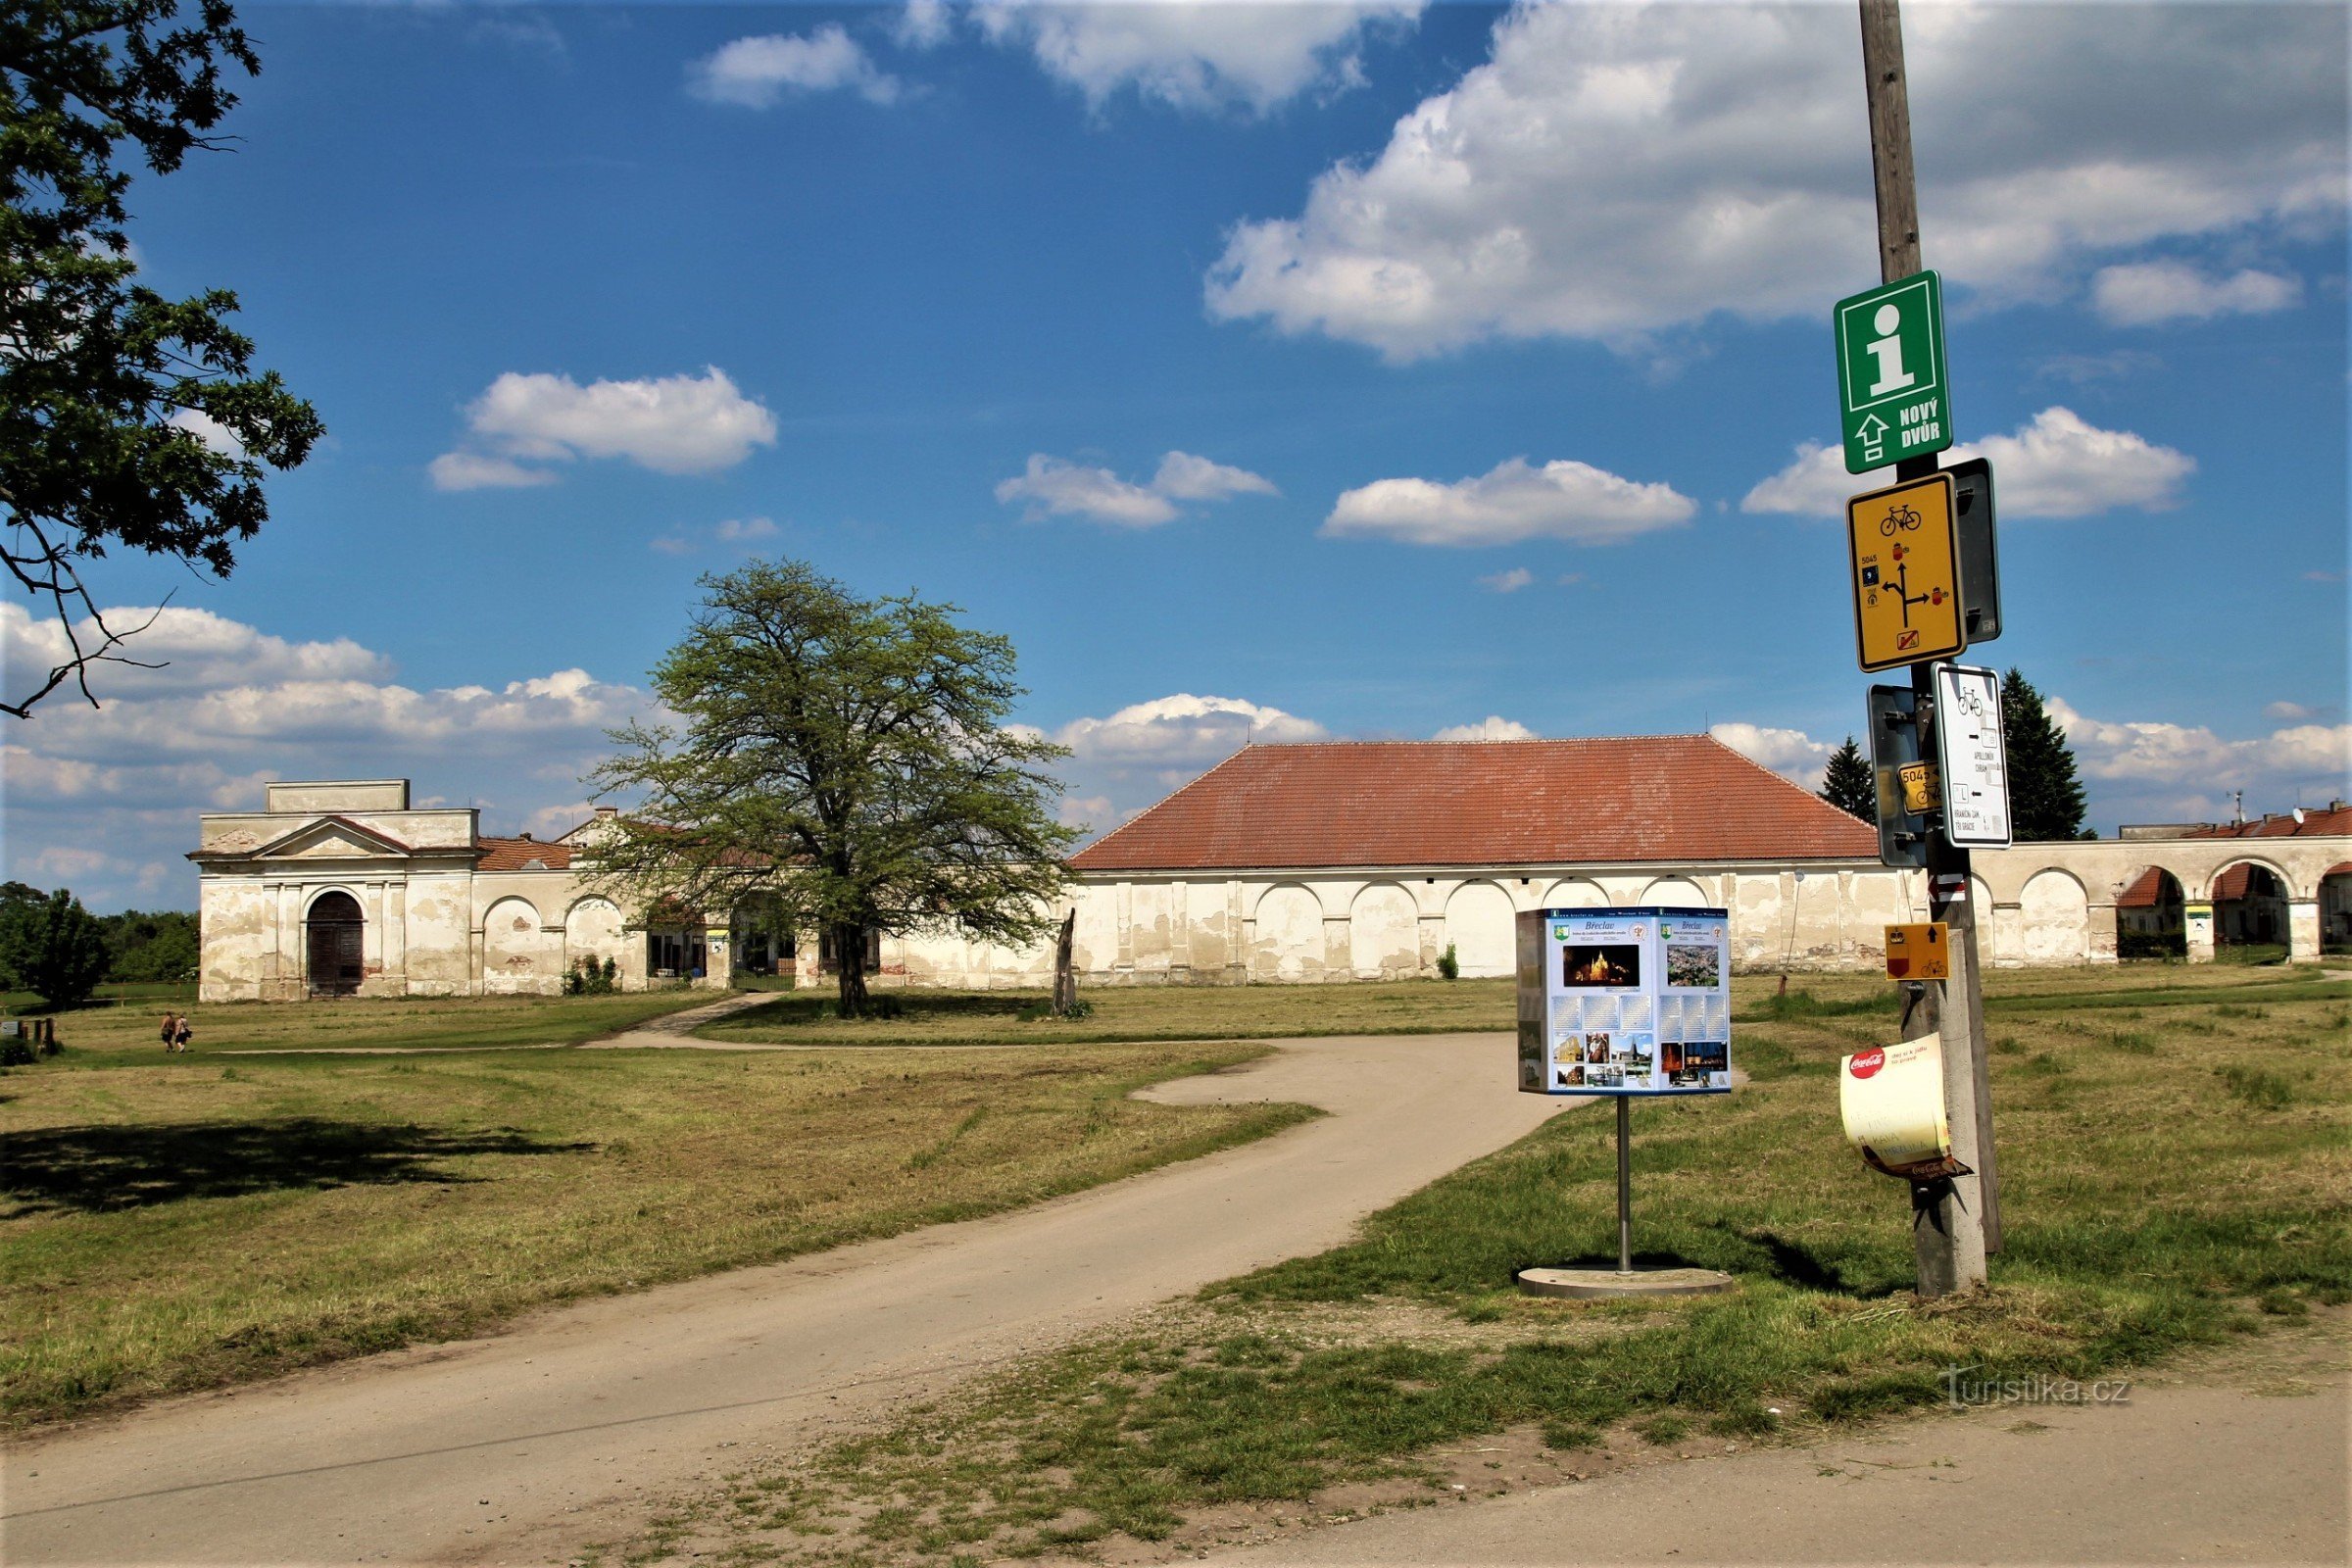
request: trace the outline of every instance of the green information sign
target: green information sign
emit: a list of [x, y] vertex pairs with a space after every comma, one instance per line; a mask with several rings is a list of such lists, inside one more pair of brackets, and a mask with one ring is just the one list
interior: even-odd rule
[[1860, 472], [1944, 450], [1953, 444], [1938, 274], [1931, 270], [1842, 300], [1835, 308], [1844, 457], [1849, 472]]

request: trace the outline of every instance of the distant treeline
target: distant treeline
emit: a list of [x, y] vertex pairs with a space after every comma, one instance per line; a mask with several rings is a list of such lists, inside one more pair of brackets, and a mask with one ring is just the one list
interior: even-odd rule
[[[190, 977], [200, 962], [198, 915], [190, 912], [126, 910], [117, 914], [82, 915], [77, 903], [72, 905], [74, 914], [88, 922], [80, 931], [104, 944], [103, 978], [119, 982], [178, 982]], [[7, 913], [20, 911], [26, 916], [51, 903], [52, 894], [20, 882], [0, 883], [0, 927], [9, 924]], [[63, 932], [52, 932], [51, 942], [75, 940]], [[8, 955], [0, 952], [0, 967], [9, 967]], [[12, 975], [1, 977], [21, 984], [25, 977]], [[0, 939], [0, 950], [19, 945]]]

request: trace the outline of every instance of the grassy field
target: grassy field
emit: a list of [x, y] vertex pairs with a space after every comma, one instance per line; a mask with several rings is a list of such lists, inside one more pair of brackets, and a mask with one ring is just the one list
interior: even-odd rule
[[[1043, 991], [888, 991], [876, 996], [895, 1015], [846, 1021], [835, 1016], [831, 988], [791, 993], [695, 1031], [712, 1042], [809, 1045], [917, 1045], [946, 1042], [1010, 1044], [1126, 1040], [1204, 1040], [1509, 1029], [1514, 1015], [1514, 982], [1508, 979], [1304, 985], [1091, 987], [1081, 993], [1093, 1010], [1084, 1018], [1058, 1019], [1043, 1014], [1049, 997]], [[1868, 973], [1793, 975], [1790, 998], [1779, 998], [1777, 976], [1743, 973], [1733, 980], [1736, 1016], [1742, 1022], [1819, 1012], [1896, 1015], [1900, 1004], [1891, 984]], [[2211, 965], [2146, 963], [2069, 972], [2063, 983], [2067, 997], [2118, 991], [2145, 992], [2154, 1000], [2187, 1000], [2208, 987], [2248, 985], [2247, 971]], [[2032, 972], [2012, 972], [1996, 988], [2035, 990]], [[2317, 979], [2317, 971], [2280, 969], [2272, 978]]]
[[1890, 1037], [1878, 995], [1844, 982], [1745, 996], [1734, 1052], [1753, 1082], [1730, 1097], [1636, 1106], [1636, 1250], [1647, 1259], [1727, 1269], [1740, 1282], [1728, 1298], [1587, 1304], [1519, 1297], [1510, 1283], [1520, 1267], [1614, 1259], [1613, 1146], [1606, 1112], [1573, 1114], [1375, 1216], [1356, 1243], [1222, 1284], [1186, 1310], [1043, 1357], [954, 1399], [773, 1469], [745, 1471], [621, 1554], [822, 1563], [994, 1560], [1128, 1535], [1189, 1552], [1217, 1510], [1286, 1499], [1289, 1512], [1328, 1518], [1382, 1485], [1406, 1503], [1455, 1474], [1464, 1446], [1522, 1446], [1582, 1467], [1592, 1455], [1785, 1438], [1941, 1401], [1946, 1367], [1980, 1378], [2098, 1375], [2352, 1298], [2352, 983], [2204, 969], [2002, 973], [1992, 977], [1992, 1065], [2009, 1240], [1988, 1291], [1927, 1304], [1913, 1297], [1906, 1189], [1866, 1169], [1843, 1143], [1837, 1115], [1838, 1056]]
[[721, 999], [712, 993], [682, 989], [592, 997], [506, 997], [420, 999], [346, 999], [296, 1004], [243, 1003], [195, 1004], [171, 997], [127, 997], [118, 1004], [54, 1014], [57, 1038], [69, 1060], [84, 1065], [119, 1065], [147, 1058], [164, 1059], [157, 1032], [162, 1014], [169, 1009], [189, 1014], [194, 1026], [193, 1054], [173, 1060], [200, 1060], [208, 1054], [225, 1050], [329, 1051], [352, 1048], [441, 1050], [574, 1044], [599, 1038], [667, 1013]]
[[[1033, 1201], [1262, 1135], [1308, 1114], [1298, 1107], [1168, 1107], [1126, 1100], [1130, 1088], [1253, 1057], [1252, 1046], [1110, 1046], [1036, 1052], [891, 1051], [786, 1055], [682, 1052], [470, 1052], [446, 1055], [205, 1056], [201, 1046], [233, 1031], [207, 1007], [194, 1056], [86, 1048], [0, 1076], [0, 1420], [19, 1428], [143, 1396], [260, 1377], [318, 1361], [477, 1331], [531, 1305], [694, 1276]], [[401, 1039], [431, 1042], [609, 1024], [633, 999], [589, 999], [544, 1010], [421, 1004]], [[282, 1041], [388, 1027], [403, 1004], [270, 1008], [245, 1039]]]

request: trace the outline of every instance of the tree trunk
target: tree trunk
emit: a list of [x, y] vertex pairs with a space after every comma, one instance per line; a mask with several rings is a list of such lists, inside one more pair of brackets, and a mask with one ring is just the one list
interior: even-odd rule
[[1073, 958], [1075, 908], [1065, 916], [1056, 939], [1052, 1009], [1054, 1016], [1067, 1016], [1075, 1005], [1077, 995]]
[[868, 998], [864, 970], [866, 936], [864, 929], [858, 924], [836, 924], [832, 931], [837, 982], [838, 1013], [842, 1018], [860, 1018], [867, 1013]]

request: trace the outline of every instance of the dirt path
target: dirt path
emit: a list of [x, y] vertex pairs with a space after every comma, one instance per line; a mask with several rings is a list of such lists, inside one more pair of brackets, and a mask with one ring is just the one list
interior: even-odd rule
[[1156, 1090], [1165, 1102], [1305, 1101], [1334, 1114], [1259, 1143], [1010, 1214], [541, 1314], [493, 1339], [397, 1352], [232, 1393], [163, 1402], [116, 1422], [15, 1446], [6, 1456], [0, 1557], [9, 1563], [562, 1561], [583, 1544], [624, 1533], [653, 1498], [731, 1467], [735, 1448], [787, 1444], [837, 1418], [945, 1389], [979, 1367], [1041, 1348], [1219, 1277], [1341, 1242], [1363, 1215], [1530, 1130], [1563, 1105], [1514, 1092], [1509, 1035], [1328, 1038], [1285, 1043], [1266, 1060]]
[[1574, 1484], [1395, 1513], [1206, 1557], [1219, 1568], [1376, 1568], [1432, 1564], [1509, 1568], [1556, 1564], [1770, 1564], [2345, 1563], [2352, 1553], [2347, 1535], [2347, 1387], [2342, 1340], [2286, 1346], [2291, 1362], [2136, 1383], [2125, 1403], [2006, 1403], [1902, 1421], [1856, 1437], [1647, 1466]]

